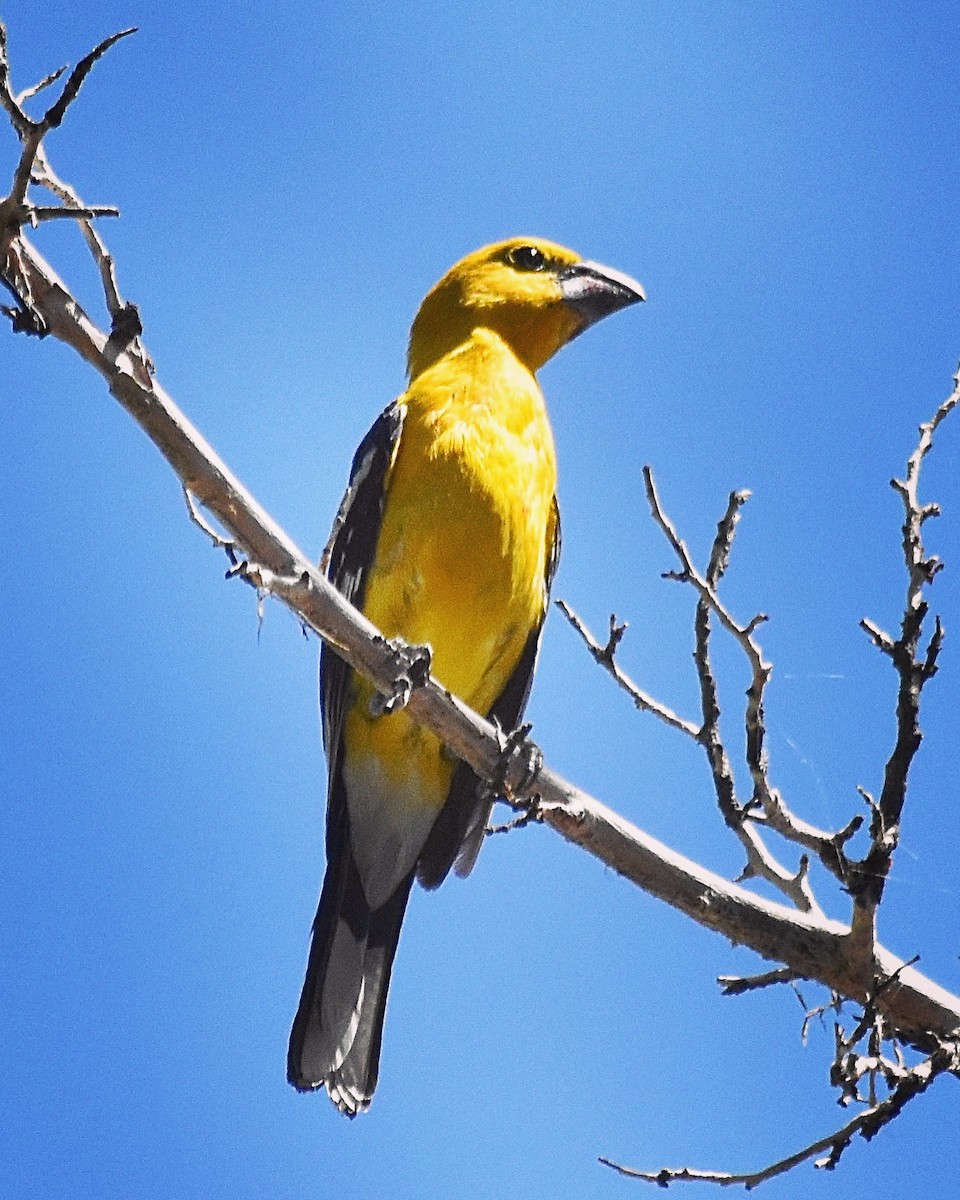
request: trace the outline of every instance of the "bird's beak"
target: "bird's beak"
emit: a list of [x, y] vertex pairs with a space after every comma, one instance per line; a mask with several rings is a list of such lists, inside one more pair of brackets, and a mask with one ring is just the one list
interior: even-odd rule
[[561, 287], [564, 303], [576, 313], [580, 320], [575, 336], [591, 325], [616, 311], [646, 299], [642, 286], [634, 279], [614, 269], [589, 261], [581, 261], [558, 271], [557, 279]]

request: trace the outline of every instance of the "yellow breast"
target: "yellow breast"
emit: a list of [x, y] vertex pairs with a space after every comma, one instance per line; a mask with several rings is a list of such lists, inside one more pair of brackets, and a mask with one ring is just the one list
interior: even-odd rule
[[[464, 345], [418, 377], [403, 400], [407, 409], [398, 451], [390, 478], [377, 552], [367, 583], [364, 612], [388, 635], [432, 646], [434, 676], [479, 712], [486, 712], [499, 696], [517, 664], [531, 629], [540, 622], [544, 613], [547, 536], [556, 482], [555, 447], [537, 381], [496, 335], [479, 329]], [[403, 713], [375, 721], [369, 714], [369, 690], [361, 684], [344, 731], [352, 753], [373, 753], [408, 794], [419, 785], [430, 808], [442, 804], [454, 769], [434, 736], [420, 729]]]

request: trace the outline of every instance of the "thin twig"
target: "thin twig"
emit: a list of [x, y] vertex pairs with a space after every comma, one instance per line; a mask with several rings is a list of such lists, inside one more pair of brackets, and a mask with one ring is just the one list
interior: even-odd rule
[[210, 539], [214, 546], [224, 550], [231, 564], [231, 573], [240, 567], [240, 560], [237, 552], [238, 548], [235, 539], [222, 536], [202, 514], [189, 487], [185, 485], [182, 489], [191, 521]]
[[902, 551], [907, 574], [906, 595], [899, 636], [895, 640], [866, 618], [860, 622], [875, 645], [890, 658], [898, 677], [895, 744], [885, 767], [883, 785], [878, 799], [872, 808], [871, 845], [848, 882], [856, 907], [862, 909], [861, 925], [869, 921], [882, 896], [898, 842], [901, 816], [906, 797], [909, 770], [922, 741], [919, 719], [922, 687], [935, 675], [945, 632], [938, 616], [925, 651], [920, 649], [928, 606], [924, 593], [943, 566], [939, 559], [925, 550], [922, 534], [924, 522], [940, 513], [937, 504], [921, 504], [918, 493], [922, 464], [933, 446], [934, 436], [941, 423], [960, 403], [960, 372], [958, 368], [952, 393], [940, 404], [932, 418], [919, 427], [919, 442], [907, 461], [904, 480], [894, 479], [890, 483], [903, 502]]
[[791, 983], [800, 978], [796, 973], [788, 968], [782, 967], [756, 975], [747, 977], [735, 976], [719, 976], [717, 981], [724, 996], [738, 996], [748, 992], [786, 983]]
[[19, 93], [15, 98], [17, 106], [22, 109], [25, 103], [58, 80], [68, 70], [68, 64], [65, 64], [46, 76], [37, 83]]
[[[756, 825], [748, 820], [753, 805], [757, 803], [758, 789], [755, 781], [753, 801], [746, 806], [737, 799], [734, 774], [720, 730], [719, 691], [710, 653], [712, 607], [703, 593], [698, 599], [694, 623], [695, 644], [694, 659], [700, 686], [703, 721], [699, 740], [708, 758], [719, 808], [726, 824], [736, 835], [745, 849], [747, 861], [739, 879], [761, 878], [774, 885], [802, 911], [817, 913], [822, 911], [815, 898], [809, 880], [809, 859], [801, 855], [797, 872], [792, 872], [779, 861], [766, 844]], [[715, 591], [729, 564], [733, 540], [741, 517], [741, 511], [751, 493], [744, 489], [730, 492], [726, 509], [718, 524], [704, 580], [707, 586]], [[755, 763], [748, 760], [751, 744], [758, 749], [762, 746], [763, 713], [762, 698], [765, 679], [758, 681], [755, 669], [754, 683], [749, 691], [746, 713], [748, 763], [755, 780], [759, 772], [764, 782], [763, 795], [770, 793], [765, 757]], [[751, 726], [761, 730], [761, 738], [750, 739]], [[657, 498], [657, 508], [662, 512]]]
[[[80, 222], [81, 231], [100, 274], [106, 307], [113, 321], [117, 321], [125, 307], [117, 282], [114, 262], [103, 240], [95, 228], [86, 219]], [[34, 180], [58, 197], [68, 206], [83, 207], [83, 202], [74, 188], [59, 177], [48, 162], [44, 147], [39, 146], [33, 171]], [[120, 210], [113, 210], [118, 216]]]
[[[768, 880], [783, 892], [803, 911], [820, 911], [808, 880], [809, 861], [802, 857], [796, 872], [790, 872], [779, 863], [750, 824], [760, 823], [809, 850], [836, 875], [842, 879], [845, 867], [843, 846], [852, 833], [823, 831], [800, 820], [787, 808], [779, 792], [769, 782], [763, 706], [764, 691], [772, 671], [754, 634], [766, 617], [759, 613], [744, 625], [739, 624], [720, 600], [715, 587], [726, 568], [741, 508], [750, 494], [745, 491], [732, 492], [718, 527], [706, 576], [699, 573], [687, 548], [662, 506], [650, 466], [642, 472], [651, 512], [679, 558], [682, 570], [668, 576], [691, 584], [698, 593], [694, 654], [700, 686], [703, 723], [699, 739], [707, 755], [722, 816], [747, 850], [747, 865], [743, 877], [757, 876]], [[720, 733], [718, 689], [709, 654], [711, 612], [743, 648], [752, 672], [745, 713], [748, 765], [754, 786], [751, 802], [745, 806], [737, 800], [733, 771]]]
[[[40, 120], [33, 120], [23, 109], [21, 99], [12, 90], [9, 72], [6, 31], [0, 22], [0, 104], [7, 113], [22, 143], [22, 149], [8, 196], [0, 200], [0, 268], [4, 263], [13, 239], [24, 225], [36, 223], [27, 198], [30, 181], [44, 136], [60, 125], [70, 105], [77, 97], [85, 79], [96, 62], [117, 42], [135, 32], [135, 28], [128, 28], [105, 39], [80, 61], [68, 76], [60, 96], [47, 110]], [[65, 70], [61, 68], [24, 93], [22, 98], [28, 98], [61, 77]]]
[[120, 210], [114, 206], [79, 206], [75, 207], [53, 206], [31, 206], [29, 213], [29, 223], [35, 226], [50, 220], [61, 219], [70, 219], [87, 221], [106, 216], [115, 217], [120, 216]]
[[137, 27], [129, 27], [106, 38], [78, 62], [71, 73], [58, 100], [48, 109], [40, 123], [47, 130], [57, 128], [61, 123], [69, 106], [76, 98], [84, 82], [95, 63], [117, 42], [137, 32]]
[[640, 688], [620, 666], [616, 659], [615, 652], [627, 628], [626, 624], [617, 624], [615, 616], [611, 615], [609, 639], [605, 645], [601, 645], [575, 611], [563, 599], [557, 599], [556, 605], [583, 640], [595, 661], [602, 666], [629, 696], [638, 710], [652, 714], [669, 726], [697, 740], [700, 730], [696, 724], [681, 717], [668, 707], [660, 703]]
[[923, 1093], [938, 1076], [960, 1071], [960, 1044], [951, 1041], [940, 1046], [936, 1052], [915, 1067], [905, 1072], [902, 1079], [887, 1098], [863, 1110], [841, 1127], [790, 1155], [756, 1171], [740, 1173], [715, 1171], [686, 1167], [645, 1171], [623, 1166], [605, 1157], [600, 1158], [600, 1162], [625, 1176], [667, 1187], [672, 1183], [691, 1182], [708, 1182], [723, 1186], [738, 1185], [750, 1190], [771, 1179], [784, 1174], [793, 1168], [825, 1151], [826, 1155], [814, 1164], [818, 1169], [833, 1170], [856, 1135], [869, 1141], [886, 1125], [896, 1118], [911, 1099]]
[[517, 829], [523, 828], [532, 823], [542, 823], [542, 818], [535, 805], [531, 808], [508, 821], [500, 824], [487, 827], [484, 832], [487, 837], [498, 834], [511, 832]]

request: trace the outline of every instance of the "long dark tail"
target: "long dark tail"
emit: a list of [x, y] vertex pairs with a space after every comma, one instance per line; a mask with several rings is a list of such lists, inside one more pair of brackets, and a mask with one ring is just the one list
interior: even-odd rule
[[414, 873], [410, 873], [383, 907], [371, 911], [346, 837], [327, 868], [314, 927], [304, 986], [291, 1033], [288, 1054], [288, 1079], [298, 1090], [312, 1090], [324, 1085], [339, 1110], [351, 1117], [368, 1108], [377, 1083], [381, 1039], [391, 970]]

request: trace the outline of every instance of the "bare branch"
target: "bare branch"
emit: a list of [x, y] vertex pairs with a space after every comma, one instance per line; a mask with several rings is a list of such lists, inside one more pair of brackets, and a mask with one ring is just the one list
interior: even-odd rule
[[50, 220], [58, 219], [91, 220], [99, 217], [110, 216], [115, 217], [120, 215], [119, 209], [113, 206], [75, 207], [49, 206], [32, 206], [29, 211], [29, 223], [35, 226]]
[[685, 1167], [645, 1171], [623, 1166], [603, 1157], [599, 1161], [625, 1176], [667, 1187], [672, 1183], [707, 1182], [723, 1186], [741, 1185], [748, 1191], [780, 1175], [826, 1151], [826, 1156], [814, 1163], [818, 1169], [831, 1170], [837, 1166], [842, 1155], [857, 1135], [869, 1140], [899, 1115], [908, 1101], [923, 1093], [939, 1075], [960, 1070], [960, 1046], [955, 1042], [944, 1044], [915, 1068], [904, 1072], [902, 1080], [887, 1098], [865, 1109], [837, 1130], [809, 1144], [792, 1154], [759, 1170], [741, 1173], [722, 1172]]
[[542, 820], [535, 806], [512, 819], [501, 824], [489, 826], [485, 831], [485, 836], [492, 836], [498, 834], [510, 832], [519, 828], [523, 828], [532, 823], [538, 823]]
[[733, 976], [720, 976], [717, 980], [724, 996], [736, 996], [775, 985], [794, 982], [798, 977], [796, 973], [787, 968], [777, 968], [770, 971], [757, 975], [747, 977]]
[[130, 27], [106, 38], [78, 62], [68, 78], [60, 97], [46, 112], [40, 124], [45, 127], [44, 132], [59, 127], [69, 106], [76, 98], [82, 85], [95, 63], [117, 42], [137, 32], [137, 27]]
[[732, 544], [741, 516], [741, 509], [752, 494], [748, 489], [733, 491], [729, 496], [727, 509], [718, 524], [716, 536], [713, 545], [706, 575], [706, 579], [710, 586], [715, 587], [727, 570]]
[[[747, 861], [740, 879], [761, 878], [774, 885], [803, 912], [822, 913], [808, 881], [808, 859], [802, 857], [797, 872], [792, 872], [782, 865], [768, 848], [755, 824], [748, 822], [750, 808], [738, 801], [733, 770], [720, 731], [719, 693], [710, 655], [711, 604], [702, 591], [696, 609], [694, 625], [695, 640], [694, 659], [700, 686], [703, 722], [698, 739], [703, 747], [710, 767], [719, 808], [726, 824], [736, 835], [745, 849]], [[732, 543], [740, 517], [740, 511], [751, 493], [744, 490], [731, 492], [726, 511], [718, 524], [704, 583], [713, 590], [727, 569]], [[752, 702], [762, 695], [763, 685], [755, 676], [747, 707], [748, 745], [751, 722], [762, 729], [762, 704], [759, 712]], [[766, 765], [763, 761], [757, 767], [766, 781]], [[645, 473], [649, 485], [653, 482], [652, 470]], [[665, 517], [657, 497], [656, 510]], [[753, 742], [755, 747], [762, 744], [762, 738]]]
[[[0, 105], [8, 115], [15, 130], [22, 139], [29, 131], [33, 123], [23, 111], [17, 97], [12, 91], [9, 73], [9, 65], [6, 30], [2, 22], [0, 22]], [[56, 73], [58, 77], [64, 73], [65, 66]]]
[[[108, 335], [95, 327], [35, 248], [21, 235], [17, 252], [35, 304], [52, 333], [75, 350], [105, 378], [112, 393], [148, 434], [196, 500], [213, 515], [252, 563], [261, 564], [260, 584], [291, 607], [305, 624], [325, 638], [356, 669], [387, 694], [393, 688], [392, 653], [386, 641], [364, 616], [347, 603], [234, 476], [152, 376], [144, 380], [127, 353], [107, 354]], [[847, 969], [844, 944], [849, 932], [845, 925], [794, 911], [756, 896], [670, 850], [545, 767], [525, 793], [517, 788], [527, 772], [519, 762], [505, 789], [522, 805], [525, 796], [539, 796], [539, 809], [546, 824], [637, 884], [702, 924], [845, 995], [863, 1000], [867, 987]], [[412, 693], [407, 710], [488, 781], [500, 770], [502, 749], [497, 730], [432, 681]], [[946, 1036], [960, 1025], [960, 1001], [911, 968], [880, 1002], [892, 1024], [923, 1048], [933, 1032]], [[901, 961], [879, 947], [876, 952], [881, 971], [894, 971]]]
[[930, 420], [919, 426], [919, 440], [906, 465], [905, 479], [890, 481], [903, 502], [902, 551], [907, 574], [906, 596], [899, 636], [895, 641], [865, 618], [861, 623], [877, 646], [890, 658], [899, 679], [896, 709], [896, 741], [887, 762], [880, 797], [874, 806], [870, 831], [872, 844], [848, 882], [857, 907], [872, 911], [880, 901], [899, 838], [900, 820], [906, 797], [909, 770], [923, 738], [919, 720], [922, 688], [934, 676], [945, 632], [938, 616], [925, 652], [919, 651], [928, 606], [924, 593], [943, 565], [935, 556], [927, 556], [921, 532], [926, 521], [940, 512], [936, 504], [921, 504], [918, 495], [920, 473], [924, 459], [933, 447], [933, 438], [942, 421], [960, 404], [960, 373], [958, 369], [951, 394], [940, 405]]
[[[677, 716], [673, 711], [651, 697], [623, 672], [616, 660], [616, 651], [627, 627], [611, 616], [608, 641], [604, 646], [592, 635], [578, 615], [561, 599], [557, 605], [583, 639], [593, 657], [629, 695], [639, 710], [652, 713], [665, 723], [699, 742], [706, 752], [720, 809], [726, 824], [735, 832], [746, 852], [746, 864], [740, 878], [761, 877], [784, 893], [802, 912], [823, 913], [813, 895], [808, 878], [808, 860], [803, 857], [795, 873], [780, 863], [765, 844], [757, 827], [746, 820], [747, 810], [737, 799], [733, 771], [720, 734], [718, 691], [709, 656], [709, 606], [702, 598], [698, 605], [695, 625], [696, 643], [694, 657], [700, 682], [703, 723], [700, 727]], [[740, 511], [750, 494], [744, 490], [731, 493], [726, 511], [719, 522], [704, 585], [712, 589], [727, 568], [731, 544], [740, 518]], [[687, 554], [682, 560], [685, 568], [682, 578], [689, 578], [687, 569], [694, 570]], [[657, 500], [656, 507], [660, 520], [672, 528]], [[648, 490], [653, 487], [652, 471], [645, 468]]]
[[240, 561], [237, 552], [237, 544], [233, 539], [224, 537], [208, 522], [199, 509], [189, 487], [184, 486], [183, 491], [190, 519], [211, 541], [215, 547], [223, 549], [231, 563], [231, 569], [237, 568]]
[[43, 90], [57, 81], [68, 70], [68, 64], [65, 64], [46, 76], [36, 84], [29, 87], [20, 93], [15, 97], [16, 104], [20, 109], [29, 100], [38, 94]]
[[743, 649], [751, 668], [752, 678], [748, 689], [746, 714], [747, 760], [754, 786], [754, 801], [766, 807], [772, 797], [767, 775], [763, 706], [763, 693], [772, 671], [753, 635], [757, 627], [766, 618], [759, 613], [744, 627], [737, 622], [722, 603], [714, 587], [726, 568], [732, 539], [742, 506], [749, 493], [732, 492], [725, 517], [720, 522], [713, 548], [707, 577], [702, 576], [694, 565], [688, 549], [662, 507], [650, 466], [644, 466], [643, 473], [647, 496], [653, 517], [667, 537], [681, 563], [682, 569], [677, 578], [690, 583], [699, 594], [697, 621], [697, 663], [704, 695], [705, 727], [716, 724], [719, 713], [715, 683], [708, 657], [709, 617], [711, 611]]
[[[88, 220], [81, 220], [79, 224], [86, 243], [99, 272], [106, 306], [114, 324], [121, 320], [127, 307], [122, 299], [116, 277], [114, 261], [100, 235]], [[33, 171], [34, 181], [59, 197], [66, 207], [83, 208], [84, 204], [75, 189], [60, 178], [52, 168], [42, 145], [38, 149]], [[113, 209], [112, 214], [119, 215], [119, 210]]]
[[[38, 122], [30, 118], [23, 109], [21, 100], [35, 94], [61, 77], [66, 68], [61, 68], [18, 97], [11, 88], [7, 50], [6, 30], [0, 22], [0, 104], [9, 116], [23, 146], [8, 196], [0, 201], [0, 266], [4, 263], [13, 239], [24, 225], [37, 223], [34, 212], [27, 200], [28, 188], [43, 139], [50, 131], [60, 125], [70, 105], [76, 98], [84, 81], [97, 60], [117, 42], [135, 32], [135, 28], [126, 29], [105, 39], [80, 61], [70, 74], [59, 97]], [[49, 214], [41, 219], [50, 219]]]
[[895, 643], [892, 637], [868, 618], [862, 618], [859, 625], [868, 635], [875, 646], [888, 656], [893, 657]]
[[[699, 738], [707, 755], [722, 816], [744, 845], [748, 856], [745, 876], [761, 876], [783, 891], [802, 911], [820, 911], [808, 882], [808, 864], [802, 858], [796, 873], [786, 871], [747, 822], [760, 823], [809, 850], [837, 877], [843, 880], [847, 866], [843, 848], [854, 830], [849, 826], [841, 832], [825, 832], [799, 819], [787, 808], [778, 790], [770, 785], [765, 744], [764, 691], [772, 672], [754, 635], [764, 616], [759, 613], [745, 625], [740, 625], [725, 608], [714, 590], [728, 563], [731, 542], [748, 492], [732, 492], [718, 528], [706, 577], [699, 574], [685, 545], [662, 507], [650, 467], [644, 467], [644, 480], [652, 514], [681, 560], [682, 570], [673, 577], [690, 583], [699, 594], [695, 623], [695, 662], [700, 683], [703, 724]], [[720, 712], [717, 685], [711, 664], [709, 650], [711, 612], [743, 648], [752, 672], [745, 713], [746, 757], [753, 784], [753, 797], [745, 806], [737, 800], [733, 771], [719, 731]]]
[[660, 504], [651, 468], [644, 465], [643, 474], [647, 496], [653, 517], [668, 539], [683, 566], [681, 572], [669, 576], [692, 584], [729, 633], [742, 645], [752, 664], [765, 665], [757, 647], [751, 643], [747, 627], [741, 627], [723, 605], [712, 584], [701, 575], [694, 565], [688, 549]]
[[574, 610], [562, 598], [554, 602], [583, 640], [595, 661], [602, 666], [629, 696], [638, 710], [651, 713], [666, 724], [697, 740], [700, 732], [699, 727], [679, 716], [672, 710], [654, 699], [640, 688], [620, 667], [615, 658], [616, 650], [627, 628], [626, 624], [617, 624], [615, 615], [611, 615], [609, 639], [605, 645], [600, 644]]

